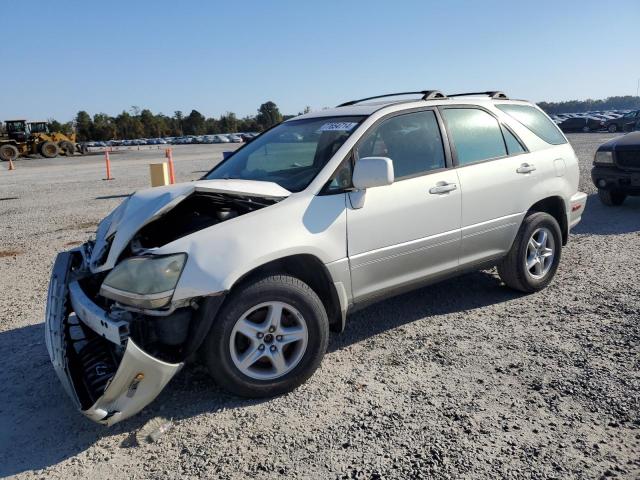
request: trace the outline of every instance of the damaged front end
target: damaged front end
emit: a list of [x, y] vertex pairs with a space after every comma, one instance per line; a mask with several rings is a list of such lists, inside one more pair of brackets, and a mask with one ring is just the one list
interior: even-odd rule
[[58, 254], [53, 270], [49, 290], [45, 326], [46, 344], [55, 370], [64, 388], [76, 406], [89, 418], [105, 425], [111, 425], [135, 414], [151, 402], [182, 367], [186, 358], [199, 347], [197, 338], [208, 325], [202, 325], [215, 316], [215, 301], [210, 301], [198, 312], [197, 303], [161, 317], [132, 313], [113, 305], [104, 308], [92, 299], [93, 291], [81, 248]]
[[281, 198], [276, 195], [255, 197], [252, 193], [281, 193], [276, 187], [239, 181], [236, 186], [241, 192], [226, 193], [221, 191], [220, 180], [175, 186], [171, 189], [153, 189], [136, 193], [122, 204], [99, 225], [95, 240], [57, 256], [51, 276], [45, 320], [46, 344], [57, 375], [76, 406], [89, 418], [105, 425], [111, 425], [137, 413], [154, 399], [198, 349], [206, 336], [227, 292], [205, 292], [198, 296], [174, 293], [188, 261], [188, 253], [159, 254], [157, 249], [177, 239], [276, 203]]

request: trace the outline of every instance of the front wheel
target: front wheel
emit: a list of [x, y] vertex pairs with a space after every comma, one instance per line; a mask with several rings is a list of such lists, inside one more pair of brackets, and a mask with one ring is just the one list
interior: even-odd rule
[[43, 157], [48, 158], [53, 158], [58, 156], [59, 152], [59, 148], [54, 142], [50, 141], [44, 141], [40, 146], [40, 152]]
[[19, 150], [14, 145], [10, 144], [5, 144], [0, 146], [0, 160], [5, 161], [11, 161], [16, 160], [19, 155]]
[[498, 265], [498, 272], [501, 278], [507, 286], [523, 292], [530, 293], [542, 290], [551, 282], [558, 268], [562, 246], [562, 235], [558, 223], [554, 217], [544, 212], [534, 212], [525, 217], [514, 242], [508, 254]]
[[613, 133], [617, 132], [617, 128], [618, 129], [616, 124], [610, 124], [608, 127], [608, 131], [611, 133]]
[[602, 189], [598, 189], [598, 195], [602, 203], [608, 206], [619, 206], [623, 203], [626, 198], [626, 194], [622, 192], [618, 191]]
[[256, 398], [274, 396], [291, 391], [306, 381], [318, 367], [327, 348], [329, 327], [326, 311], [320, 299], [308, 285], [293, 276], [275, 275], [238, 287], [225, 301], [203, 345], [204, 359], [210, 373], [217, 383], [227, 390], [240, 396]]

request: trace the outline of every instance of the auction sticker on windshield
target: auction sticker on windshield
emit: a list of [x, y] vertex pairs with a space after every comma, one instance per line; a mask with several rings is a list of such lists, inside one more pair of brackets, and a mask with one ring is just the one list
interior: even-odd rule
[[321, 126], [319, 130], [322, 131], [349, 131], [359, 124], [352, 122], [329, 122]]

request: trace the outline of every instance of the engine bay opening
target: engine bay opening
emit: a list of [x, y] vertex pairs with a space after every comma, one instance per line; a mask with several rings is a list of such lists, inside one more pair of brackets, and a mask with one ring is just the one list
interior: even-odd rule
[[280, 199], [234, 195], [215, 193], [196, 192], [187, 198], [161, 217], [143, 227], [134, 238], [131, 245], [133, 251], [143, 249], [160, 247], [182, 237], [225, 221], [277, 203]]

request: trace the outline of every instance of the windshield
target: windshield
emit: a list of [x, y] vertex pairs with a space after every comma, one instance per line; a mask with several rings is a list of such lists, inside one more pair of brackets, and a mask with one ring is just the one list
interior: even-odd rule
[[206, 175], [205, 179], [239, 179], [268, 181], [273, 182], [292, 192], [297, 192], [305, 189], [365, 117], [361, 116], [341, 116], [339, 117], [324, 117], [287, 121], [266, 132], [224, 161]]

